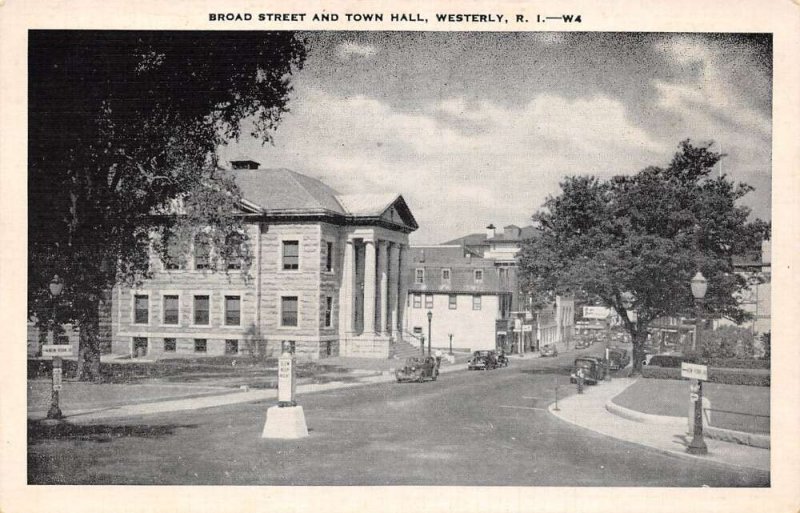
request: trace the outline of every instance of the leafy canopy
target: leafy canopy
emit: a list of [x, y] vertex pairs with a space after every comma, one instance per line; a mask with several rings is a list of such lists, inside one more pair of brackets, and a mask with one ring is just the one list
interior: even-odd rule
[[[51, 304], [46, 286], [56, 273], [66, 280], [59, 321], [96, 322], [98, 297], [120, 278], [131, 280], [146, 273], [148, 236], [155, 230], [178, 233], [181, 226], [205, 224], [215, 227], [211, 234], [220, 247], [224, 236], [236, 227], [236, 219], [231, 215], [239, 194], [232, 180], [217, 168], [216, 149], [221, 145], [240, 136], [244, 119], [252, 121], [252, 134], [267, 143], [288, 105], [291, 73], [302, 65], [305, 57], [304, 43], [290, 32], [227, 32], [31, 31], [29, 38], [29, 312], [43, 318]], [[177, 198], [186, 198], [183, 216], [157, 216], [152, 213], [166, 210]]]
[[[760, 249], [761, 240], [768, 235], [769, 226], [761, 220], [749, 221], [750, 210], [736, 203], [753, 188], [710, 174], [722, 155], [704, 146], [694, 146], [687, 139], [666, 168], [649, 167], [632, 176], [617, 176], [605, 181], [589, 175], [568, 177], [561, 182], [561, 194], [547, 199], [543, 207], [533, 218], [538, 227], [538, 234], [523, 246], [520, 264], [526, 287], [540, 302], [551, 300], [553, 294], [566, 291], [578, 291], [599, 299], [619, 313], [632, 333], [643, 333], [648, 323], [656, 318], [691, 312], [694, 304], [690, 286], [691, 279], [699, 269], [709, 282], [706, 297], [707, 311], [741, 322], [748, 316], [738, 305], [733, 294], [746, 286], [745, 278], [734, 272], [732, 256]], [[635, 311], [635, 318], [628, 318], [627, 311]]]

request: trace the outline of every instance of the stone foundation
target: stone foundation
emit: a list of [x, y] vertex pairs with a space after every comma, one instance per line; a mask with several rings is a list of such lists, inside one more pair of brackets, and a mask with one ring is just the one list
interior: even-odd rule
[[358, 336], [348, 337], [342, 341], [340, 353], [341, 356], [366, 358], [387, 359], [390, 357], [391, 343], [390, 337], [375, 334], [369, 335], [363, 334]]

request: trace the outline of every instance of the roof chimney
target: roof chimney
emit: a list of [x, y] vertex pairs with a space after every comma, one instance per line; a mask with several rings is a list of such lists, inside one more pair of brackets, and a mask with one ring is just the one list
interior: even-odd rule
[[492, 223], [486, 227], [486, 233], [487, 239], [491, 239], [495, 237], [495, 227]]

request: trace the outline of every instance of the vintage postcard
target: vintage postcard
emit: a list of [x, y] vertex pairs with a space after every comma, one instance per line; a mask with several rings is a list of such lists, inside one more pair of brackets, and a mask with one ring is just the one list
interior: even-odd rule
[[2, 307], [8, 353], [2, 402], [2, 511], [643, 511], [798, 511], [798, 350], [792, 341], [797, 233], [794, 221], [798, 184], [800, 6], [788, 0], [768, 2], [554, 2], [348, 2], [116, 3], [0, 2], [2, 258]]

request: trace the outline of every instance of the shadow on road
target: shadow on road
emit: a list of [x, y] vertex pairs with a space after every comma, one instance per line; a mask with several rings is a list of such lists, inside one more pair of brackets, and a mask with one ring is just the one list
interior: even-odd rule
[[75, 441], [105, 443], [125, 437], [134, 437], [155, 439], [173, 435], [178, 428], [197, 428], [196, 424], [135, 425], [76, 425], [65, 422], [52, 426], [44, 424], [40, 421], [28, 421], [28, 446], [52, 440]]

